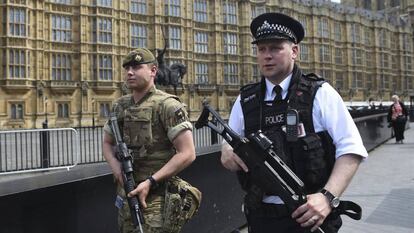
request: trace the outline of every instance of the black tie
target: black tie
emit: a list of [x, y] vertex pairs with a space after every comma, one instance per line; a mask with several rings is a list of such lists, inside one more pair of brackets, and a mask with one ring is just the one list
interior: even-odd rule
[[282, 87], [280, 85], [276, 85], [273, 89], [273, 90], [276, 94], [275, 99], [273, 100], [278, 101], [282, 100]]

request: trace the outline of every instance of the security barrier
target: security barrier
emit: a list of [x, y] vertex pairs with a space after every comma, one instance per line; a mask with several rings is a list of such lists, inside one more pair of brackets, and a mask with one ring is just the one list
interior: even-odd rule
[[[9, 174], [25, 172], [41, 171], [64, 168], [69, 169], [77, 164], [86, 164], [104, 162], [105, 160], [102, 154], [103, 132], [103, 126], [98, 127], [66, 128], [24, 130], [0, 131], [0, 174]], [[223, 140], [221, 136], [216, 134], [207, 128], [195, 129], [194, 127], [193, 134], [197, 154], [201, 155], [219, 151], [221, 146], [219, 142]]]
[[58, 129], [44, 129], [24, 130], [0, 131], [0, 174], [10, 174], [27, 172], [53, 170], [60, 169], [69, 169], [75, 166], [79, 163], [79, 143], [78, 132], [72, 128], [60, 128]]

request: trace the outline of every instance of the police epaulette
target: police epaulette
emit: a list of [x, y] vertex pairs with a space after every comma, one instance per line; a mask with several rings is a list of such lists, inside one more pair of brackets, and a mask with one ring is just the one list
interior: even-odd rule
[[321, 77], [314, 73], [310, 73], [306, 74], [302, 74], [307, 78], [315, 81], [324, 81], [324, 78]]
[[241, 87], [240, 90], [241, 91], [246, 91], [252, 88], [259, 83], [253, 83], [251, 84], [247, 84]]

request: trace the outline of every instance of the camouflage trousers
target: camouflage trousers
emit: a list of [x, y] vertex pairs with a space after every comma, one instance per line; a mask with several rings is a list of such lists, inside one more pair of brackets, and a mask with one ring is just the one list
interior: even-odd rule
[[[146, 233], [179, 233], [184, 225], [198, 210], [201, 200], [201, 192], [196, 188], [192, 186], [187, 182], [177, 177], [172, 177], [165, 183], [154, 190], [151, 190], [146, 200], [147, 208], [141, 210], [144, 218], [143, 231]], [[122, 198], [117, 198], [116, 205], [119, 209], [118, 219], [119, 227], [121, 233], [136, 233], [140, 230], [134, 229], [127, 200], [123, 189], [118, 186], [118, 196]]]
[[[181, 230], [172, 232], [163, 230], [163, 214], [165, 199], [165, 195], [155, 194], [149, 194], [146, 200], [147, 208], [140, 210], [143, 212], [144, 222], [145, 222], [142, 226], [144, 233], [179, 233]], [[117, 194], [123, 198], [123, 204], [121, 209], [118, 209], [118, 225], [120, 233], [140, 233], [139, 229], [135, 229], [132, 222], [130, 211], [127, 200], [125, 197], [123, 190]]]

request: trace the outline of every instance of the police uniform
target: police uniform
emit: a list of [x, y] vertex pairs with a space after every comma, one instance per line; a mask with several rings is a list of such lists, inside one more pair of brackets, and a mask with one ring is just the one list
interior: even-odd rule
[[[338, 93], [327, 83], [315, 75], [309, 75], [303, 74], [298, 66], [294, 65], [293, 71], [280, 83], [282, 99], [275, 99], [274, 84], [263, 77], [261, 82], [244, 86], [232, 109], [229, 120], [229, 126], [236, 132], [242, 135], [247, 135], [261, 129], [273, 142], [277, 153], [304, 182], [308, 193], [314, 193], [321, 189], [329, 177], [335, 158], [345, 154], [357, 154], [363, 157], [368, 155], [358, 131], [352, 118]], [[254, 232], [293, 232], [302, 233], [307, 231], [296, 223], [276, 193], [267, 193], [263, 190], [257, 191], [257, 187], [249, 183], [249, 176], [242, 172], [238, 172], [242, 186], [247, 192], [245, 199], [245, 211], [250, 230], [254, 228]], [[290, 41], [296, 44], [304, 38], [304, 29], [300, 23], [287, 15], [275, 13], [266, 13], [259, 16], [252, 21], [250, 28], [254, 39], [253, 44], [265, 40], [281, 39]], [[296, 143], [287, 142], [283, 128], [286, 123], [285, 117], [287, 108], [298, 108], [300, 118], [303, 122], [306, 135]], [[340, 217], [333, 219], [327, 218], [322, 226], [325, 232], [337, 232], [341, 224]], [[316, 145], [322, 145], [311, 152], [302, 151], [303, 144], [310, 141]], [[308, 164], [320, 164], [320, 171]], [[319, 157], [319, 160], [311, 161], [307, 157]], [[330, 154], [326, 148], [332, 148]], [[312, 177], [316, 170], [317, 176]]]
[[[142, 99], [136, 102], [131, 94], [123, 96], [114, 102], [112, 111], [116, 114], [124, 141], [130, 150], [133, 158], [134, 179], [138, 183], [142, 182], [156, 172], [168, 162], [175, 153], [172, 142], [179, 133], [185, 130], [192, 130], [192, 125], [189, 120], [185, 107], [176, 96], [168, 94], [160, 90], [153, 86], [145, 95]], [[159, 183], [156, 188], [151, 188], [146, 200], [147, 208], [143, 210], [144, 222], [143, 230], [147, 233], [158, 233], [179, 232], [182, 226], [174, 226], [173, 230], [166, 229], [164, 213], [166, 209], [166, 189], [173, 185], [177, 190], [177, 183], [190, 189], [191, 199], [195, 195], [201, 195], [187, 183], [177, 177], [174, 177], [169, 180]], [[125, 196], [124, 189], [118, 185], [117, 207], [119, 208], [118, 224], [119, 222], [120, 232], [134, 232], [129, 209]], [[123, 66], [141, 64], [156, 63], [154, 56], [149, 50], [141, 48], [133, 51], [129, 53], [123, 62]], [[108, 120], [104, 127], [104, 131], [109, 135], [114, 136]], [[192, 215], [198, 207], [192, 206], [192, 209], [188, 211], [187, 215]], [[183, 216], [176, 216], [177, 219]]]

